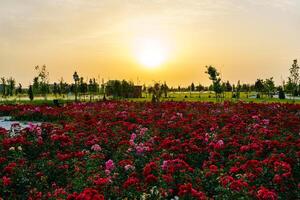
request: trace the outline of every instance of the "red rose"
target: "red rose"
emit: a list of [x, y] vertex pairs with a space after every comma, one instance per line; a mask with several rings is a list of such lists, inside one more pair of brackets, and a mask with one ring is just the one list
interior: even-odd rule
[[104, 196], [98, 193], [98, 191], [90, 188], [86, 188], [85, 190], [76, 197], [76, 200], [104, 200]]
[[10, 185], [12, 183], [10, 178], [5, 176], [3, 176], [2, 179], [3, 185], [6, 186]]
[[94, 183], [99, 186], [103, 186], [109, 183], [109, 178], [99, 178], [95, 180], [94, 179]]
[[148, 175], [146, 178], [146, 182], [149, 183], [153, 183], [157, 182], [158, 178], [157, 180], [157, 177], [152, 174]]

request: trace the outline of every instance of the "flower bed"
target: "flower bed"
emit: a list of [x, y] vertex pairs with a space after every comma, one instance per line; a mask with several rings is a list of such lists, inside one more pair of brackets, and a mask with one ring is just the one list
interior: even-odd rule
[[5, 129], [0, 129], [0, 197], [7, 199], [169, 199], [231, 199], [299, 199], [300, 181], [300, 105], [290, 104], [252, 104], [242, 103], [232, 104], [227, 102], [223, 104], [203, 103], [167, 102], [156, 105], [149, 103], [115, 102], [102, 102], [100, 103], [87, 103], [69, 104], [62, 108], [20, 105], [12, 107], [0, 107], [0, 113], [11, 113], [15, 119], [48, 121], [40, 126], [33, 125], [22, 130], [19, 136], [11, 137]]

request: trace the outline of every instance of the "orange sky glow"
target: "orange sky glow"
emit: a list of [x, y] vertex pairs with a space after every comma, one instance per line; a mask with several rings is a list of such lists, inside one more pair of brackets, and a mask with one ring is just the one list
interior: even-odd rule
[[21, 1], [15, 0], [1, 0], [0, 5], [0, 76], [12, 77], [26, 86], [30, 84], [35, 74], [34, 66], [46, 64], [49, 73], [51, 82], [58, 81], [62, 76], [66, 82], [72, 82], [72, 75], [75, 70], [84, 78], [109, 79], [126, 79], [141, 84], [151, 84], [155, 81], [167, 82], [171, 86], [186, 86], [192, 82], [206, 85], [210, 83], [205, 70], [205, 65], [212, 65], [221, 71], [223, 81], [229, 80], [234, 83], [238, 81], [253, 83], [258, 78], [265, 78], [274, 77], [276, 84], [287, 78], [293, 59], [300, 59], [300, 0], [220, 0], [216, 1], [204, 0], [131, 0], [46, 0], [42, 1], [36, 0]]

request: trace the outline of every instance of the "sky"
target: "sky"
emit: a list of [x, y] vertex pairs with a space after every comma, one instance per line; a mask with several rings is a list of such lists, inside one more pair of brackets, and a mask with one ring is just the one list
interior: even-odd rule
[[[258, 78], [264, 78], [274, 77], [276, 83], [281, 83], [289, 74], [289, 69], [294, 59], [300, 59], [300, 0], [294, 0], [122, 0], [0, 0], [0, 77], [13, 77], [25, 86], [29, 85], [36, 74], [33, 66], [40, 65], [46, 65], [50, 75], [50, 82], [58, 81], [62, 76], [66, 82], [72, 82], [72, 74], [76, 71], [85, 78], [95, 77], [97, 80], [122, 79], [130, 80], [139, 84], [151, 84], [155, 81], [166, 82], [172, 86], [185, 86], [191, 83], [209, 85], [209, 80], [205, 71], [205, 65], [213, 65], [221, 72], [221, 76], [224, 81], [228, 80], [235, 83], [239, 80], [243, 83], [253, 83]], [[140, 62], [139, 53], [144, 51], [147, 46], [147, 40], [158, 44], [158, 49], [165, 52], [163, 60], [156, 68], [149, 68]]]

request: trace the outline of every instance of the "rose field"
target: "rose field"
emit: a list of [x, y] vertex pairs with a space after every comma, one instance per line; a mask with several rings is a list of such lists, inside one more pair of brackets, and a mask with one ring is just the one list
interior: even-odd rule
[[166, 102], [156, 104], [141, 102], [107, 101], [95, 103], [71, 103], [61, 107], [26, 105], [0, 105], [0, 116], [11, 116], [14, 121], [43, 122], [40, 126], [29, 123], [28, 127], [15, 131], [0, 128], [0, 199], [77, 199], [81, 200], [96, 199], [229, 199], [300, 199], [300, 104], [258, 103], [234, 103]]

